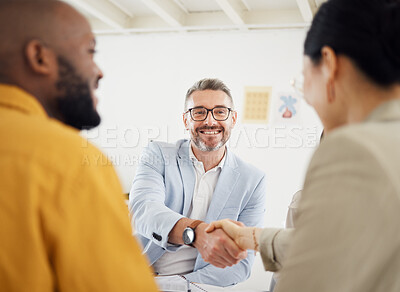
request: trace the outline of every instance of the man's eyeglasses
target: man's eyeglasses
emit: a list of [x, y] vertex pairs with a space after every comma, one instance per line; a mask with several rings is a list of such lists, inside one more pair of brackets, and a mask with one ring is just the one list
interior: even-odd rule
[[213, 117], [216, 121], [224, 121], [228, 119], [229, 115], [232, 110], [233, 109], [221, 106], [217, 106], [212, 109], [208, 109], [204, 107], [198, 107], [192, 108], [186, 111], [185, 114], [189, 112], [192, 119], [192, 120], [197, 121], [205, 121], [210, 111]]

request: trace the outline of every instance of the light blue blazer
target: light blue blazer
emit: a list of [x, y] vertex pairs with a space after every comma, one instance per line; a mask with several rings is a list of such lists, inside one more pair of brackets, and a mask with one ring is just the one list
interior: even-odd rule
[[[196, 178], [193, 163], [189, 157], [190, 140], [179, 140], [175, 145], [159, 142], [151, 142], [144, 150], [137, 171], [129, 197], [129, 208], [137, 235], [151, 264], [155, 262], [166, 252], [176, 251], [179, 247], [168, 245], [168, 235], [176, 222], [187, 215], [192, 199]], [[266, 180], [264, 173], [240, 159], [227, 149], [226, 159], [216, 186], [205, 221], [208, 223], [217, 220], [227, 218], [240, 221], [249, 226], [262, 226], [265, 209]], [[254, 258], [254, 252], [248, 251], [248, 257], [236, 265], [222, 269], [205, 262], [199, 253], [195, 264], [194, 271], [186, 276], [190, 281], [221, 286], [233, 285], [245, 280], [250, 276], [251, 268]]]

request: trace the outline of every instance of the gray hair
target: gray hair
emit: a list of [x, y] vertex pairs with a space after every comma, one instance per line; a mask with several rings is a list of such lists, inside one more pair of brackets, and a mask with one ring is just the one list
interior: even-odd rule
[[189, 88], [186, 94], [185, 103], [185, 111], [187, 110], [188, 102], [193, 92], [198, 91], [209, 90], [222, 91], [227, 94], [229, 98], [231, 103], [231, 107], [234, 108], [233, 98], [232, 98], [230, 90], [221, 80], [214, 78], [206, 78], [196, 82], [191, 88]]

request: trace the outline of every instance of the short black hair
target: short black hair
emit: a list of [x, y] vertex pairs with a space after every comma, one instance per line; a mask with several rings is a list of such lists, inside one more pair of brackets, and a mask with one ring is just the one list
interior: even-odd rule
[[342, 54], [350, 58], [355, 64], [367, 77], [380, 86], [386, 87], [400, 82], [400, 0], [328, 0], [319, 9], [314, 18], [304, 44], [304, 54], [312, 59], [314, 64], [318, 64], [322, 58], [321, 51], [324, 46], [332, 48], [338, 55]]

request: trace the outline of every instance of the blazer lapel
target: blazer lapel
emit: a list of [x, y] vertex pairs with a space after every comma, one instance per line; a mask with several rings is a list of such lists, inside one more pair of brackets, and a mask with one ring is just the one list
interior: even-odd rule
[[240, 174], [236, 169], [237, 165], [234, 155], [230, 153], [227, 148], [226, 156], [227, 155], [225, 163], [223, 167], [215, 189], [206, 218], [206, 222], [210, 222], [215, 220], [220, 214], [224, 208], [226, 203], [230, 197], [232, 192], [234, 189], [239, 178]]
[[178, 152], [178, 164], [180, 169], [181, 177], [183, 184], [184, 197], [183, 200], [183, 214], [181, 215], [187, 216], [191, 203], [193, 195], [196, 179], [193, 164], [189, 157], [189, 153], [190, 141], [185, 141], [181, 146]]

